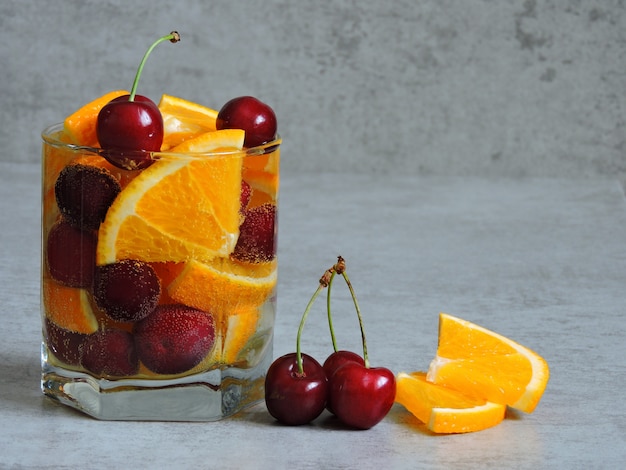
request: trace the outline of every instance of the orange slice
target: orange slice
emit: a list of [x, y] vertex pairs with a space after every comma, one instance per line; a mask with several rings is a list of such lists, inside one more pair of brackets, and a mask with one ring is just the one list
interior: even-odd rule
[[187, 153], [213, 152], [224, 151], [224, 155], [178, 157], [174, 154], [165, 156], [144, 170], [127, 185], [112, 204], [100, 228], [96, 257], [96, 262], [101, 265], [114, 262], [121, 259], [134, 259], [149, 262], [182, 262], [194, 259], [205, 261], [221, 256], [226, 256], [233, 251], [239, 233], [242, 154], [244, 131], [228, 129], [203, 134], [176, 147], [172, 152]]
[[170, 285], [167, 290], [171, 298], [178, 302], [212, 313], [216, 321], [217, 332], [222, 341], [216, 348], [216, 354], [214, 358], [226, 363], [234, 362], [242, 349], [254, 334], [260, 317], [260, 307], [273, 292], [277, 281], [276, 261], [263, 264], [244, 263], [226, 258], [219, 258], [208, 264], [190, 261], [182, 272]]
[[499, 424], [504, 418], [506, 410], [505, 405], [470, 398], [457, 391], [426, 381], [426, 373], [422, 372], [405, 373], [401, 372], [397, 375], [396, 386], [396, 402], [402, 405], [427, 426], [430, 431], [437, 433], [463, 433], [479, 431]]
[[546, 387], [549, 377], [549, 369], [545, 360], [533, 351], [503, 336], [467, 321], [442, 313], [439, 320], [439, 342], [436, 356], [430, 365], [427, 377], [429, 381], [452, 388], [470, 396], [485, 399], [490, 402], [505, 404], [522, 411], [529, 413], [535, 409]]
[[[243, 173], [243, 178], [251, 187], [253, 191], [253, 198], [255, 193], [262, 192], [266, 194], [272, 202], [275, 202], [279, 188], [279, 175], [280, 153], [280, 148], [278, 148], [269, 154], [255, 155], [249, 156], [245, 159]], [[252, 206], [257, 205], [253, 202]]]
[[218, 111], [205, 107], [199, 104], [169, 95], [163, 94], [158, 105], [162, 115], [164, 124], [164, 138], [161, 150], [167, 150], [178, 145], [184, 141], [204, 133], [217, 130], [215, 124], [218, 113]]
[[46, 317], [58, 326], [66, 330], [87, 334], [97, 331], [98, 327], [98, 323], [91, 306], [87, 290], [69, 287], [61, 285], [50, 279], [43, 279], [43, 302]]
[[168, 290], [171, 297], [180, 303], [219, 315], [225, 313], [248, 311], [263, 304], [274, 289], [277, 279], [276, 262], [264, 263], [246, 263], [226, 258], [218, 258], [207, 264], [193, 260], [187, 263], [185, 268], [175, 280], [169, 285]]
[[97, 117], [101, 109], [110, 101], [115, 98], [129, 93], [123, 90], [116, 90], [108, 93], [86, 104], [66, 118], [64, 122], [64, 126], [65, 132], [71, 137], [71, 142], [78, 145], [91, 146], [98, 146], [98, 141], [96, 133], [96, 125]]

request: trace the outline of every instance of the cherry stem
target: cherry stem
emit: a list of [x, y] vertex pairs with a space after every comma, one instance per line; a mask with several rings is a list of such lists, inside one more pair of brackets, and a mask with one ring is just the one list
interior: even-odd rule
[[327, 315], [332, 344], [334, 351], [337, 352], [338, 350], [333, 324], [332, 316], [331, 311], [331, 291], [333, 280], [337, 273], [335, 269], [332, 269], [332, 273], [329, 280], [328, 284], [327, 301]]
[[146, 62], [148, 57], [154, 48], [160, 43], [168, 40], [173, 43], [180, 41], [180, 36], [178, 32], [174, 31], [167, 35], [160, 38], [151, 45], [144, 55], [142, 60], [139, 66], [130, 92], [129, 101], [134, 101], [139, 80], [144, 66]]
[[345, 271], [345, 261], [340, 256], [338, 263], [335, 267], [340, 266], [338, 273], [340, 273], [344, 279], [347, 285], [351, 295], [356, 311], [360, 328], [362, 340], [364, 365], [366, 369], [370, 367], [367, 349], [367, 346], [365, 333], [362, 316], [355, 293], [351, 283], [348, 276]]

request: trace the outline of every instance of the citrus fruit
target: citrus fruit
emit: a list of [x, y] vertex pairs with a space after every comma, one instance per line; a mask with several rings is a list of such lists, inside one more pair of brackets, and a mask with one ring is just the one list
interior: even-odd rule
[[506, 409], [505, 405], [493, 403], [468, 397], [459, 392], [427, 381], [425, 372], [402, 373], [402, 372], [397, 375], [396, 386], [396, 402], [402, 405], [427, 426], [429, 430], [436, 433], [462, 433], [478, 431], [497, 425], [504, 419]]
[[513, 408], [529, 413], [533, 411], [542, 396], [549, 378], [549, 369], [545, 360], [534, 352], [510, 339], [467, 321], [441, 312], [439, 322], [439, 342], [436, 356], [430, 365], [427, 376], [429, 381], [452, 388], [472, 397], [483, 398], [491, 402], [509, 405]]
[[237, 241], [240, 218], [241, 169], [243, 157], [242, 148], [244, 132], [240, 130], [226, 130], [206, 133], [185, 142], [171, 151], [180, 153], [224, 152], [224, 155], [179, 156], [174, 154], [165, 156], [144, 170], [127, 185], [110, 207], [100, 227], [96, 258], [97, 264], [107, 264], [123, 259], [132, 259], [150, 262], [181, 262], [193, 259], [205, 261], [231, 253]]
[[74, 332], [88, 334], [97, 331], [98, 327], [98, 323], [90, 304], [88, 293], [86, 289], [68, 287], [60, 284], [50, 279], [43, 279], [43, 301], [45, 308], [45, 314], [47, 318], [60, 328]]
[[96, 125], [97, 117], [100, 111], [107, 103], [113, 99], [129, 93], [127, 91], [117, 90], [108, 93], [86, 104], [66, 118], [64, 122], [64, 129], [74, 144], [88, 146], [98, 146], [98, 141], [96, 131]]
[[[264, 202], [274, 202], [278, 193], [279, 187], [279, 176], [280, 148], [275, 148], [277, 149], [267, 154], [248, 156], [244, 162], [243, 177], [246, 182], [251, 186], [253, 198], [251, 202], [253, 207], [262, 203], [253, 201], [255, 198], [265, 197]], [[263, 196], [258, 193], [263, 193]]]
[[218, 258], [208, 264], [192, 261], [188, 262], [185, 268], [169, 286], [167, 290], [171, 298], [178, 302], [212, 313], [215, 317], [217, 334], [220, 342], [216, 346], [213, 359], [228, 363], [234, 362], [242, 349], [255, 332], [260, 316], [259, 308], [273, 292], [277, 279], [276, 262], [264, 263], [247, 263], [225, 258]]
[[167, 150], [189, 139], [204, 133], [216, 130], [215, 123], [217, 117], [218, 111], [205, 107], [199, 104], [169, 95], [163, 94], [158, 105], [160, 111], [163, 118], [164, 128], [164, 137], [162, 150]]
[[193, 260], [187, 263], [185, 268], [175, 280], [169, 285], [168, 290], [171, 297], [179, 302], [202, 310], [211, 312], [219, 317], [222, 313], [246, 312], [263, 304], [275, 287], [277, 278], [276, 263], [249, 263], [237, 261], [227, 258], [217, 258], [206, 264]]

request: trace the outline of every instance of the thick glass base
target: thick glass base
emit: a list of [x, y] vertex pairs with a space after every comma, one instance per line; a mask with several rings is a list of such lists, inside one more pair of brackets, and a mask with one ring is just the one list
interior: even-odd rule
[[87, 374], [62, 368], [48, 362], [46, 347], [42, 346], [42, 375], [41, 388], [45, 395], [98, 419], [107, 420], [195, 421], [215, 421], [232, 415], [262, 400], [264, 396], [264, 384], [265, 376], [272, 359], [272, 347], [267, 348], [263, 359], [252, 368], [243, 369], [234, 367], [213, 370], [198, 374], [169, 380], [139, 379], [108, 380], [95, 378]]

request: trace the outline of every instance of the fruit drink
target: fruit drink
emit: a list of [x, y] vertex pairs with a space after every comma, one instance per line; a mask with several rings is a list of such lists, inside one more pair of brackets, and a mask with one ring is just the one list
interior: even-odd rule
[[254, 108], [263, 104], [250, 97], [237, 98], [219, 111], [166, 94], [155, 106], [164, 124], [157, 150], [125, 149], [115, 144], [116, 133], [106, 134], [108, 123], [101, 124], [107, 105], [118, 99], [128, 103], [128, 93], [121, 91], [105, 94], [43, 132], [42, 205], [42, 308], [43, 330], [42, 359], [42, 390], [49, 396], [100, 419], [193, 420], [217, 420], [263, 399], [263, 380], [271, 359], [276, 299], [277, 264], [276, 243], [280, 142], [274, 126], [270, 138], [254, 138], [259, 133], [238, 122], [241, 111], [232, 107]]

